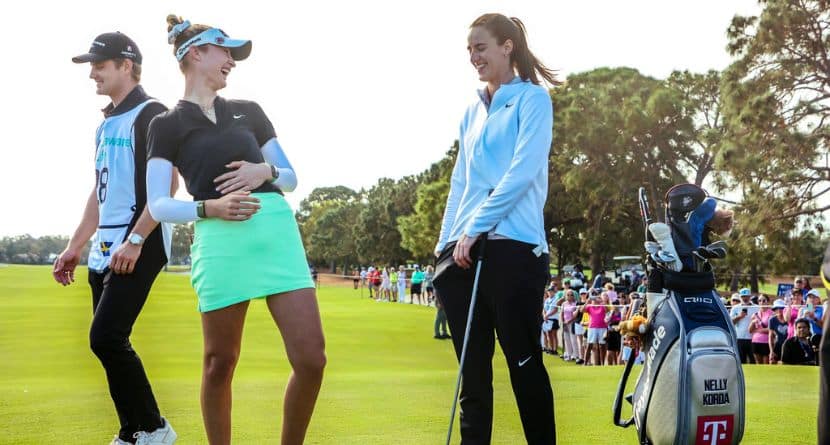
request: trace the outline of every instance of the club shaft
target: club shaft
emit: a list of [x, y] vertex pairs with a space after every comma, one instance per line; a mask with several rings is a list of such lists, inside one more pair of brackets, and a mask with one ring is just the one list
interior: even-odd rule
[[446, 440], [446, 445], [450, 445], [453, 426], [459, 394], [466, 354], [469, 340], [469, 336], [477, 297], [477, 293], [482, 262], [483, 258], [480, 256], [476, 266], [476, 270], [474, 280], [470, 305], [464, 336], [461, 356], [459, 362], [459, 369], [454, 394], [448, 430]]

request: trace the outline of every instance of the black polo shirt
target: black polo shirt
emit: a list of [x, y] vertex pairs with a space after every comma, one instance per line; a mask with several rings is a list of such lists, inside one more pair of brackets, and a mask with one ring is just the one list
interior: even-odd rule
[[[150, 124], [148, 139], [149, 158], [158, 157], [169, 160], [181, 173], [189, 193], [197, 200], [217, 199], [223, 195], [216, 191], [215, 178], [231, 170], [225, 166], [232, 161], [265, 162], [260, 147], [275, 136], [274, 128], [259, 105], [252, 101], [228, 100], [217, 96], [214, 101], [217, 122], [215, 124], [207, 118], [197, 104], [182, 100], [171, 110], [155, 117]], [[252, 192], [282, 192], [269, 181]]]

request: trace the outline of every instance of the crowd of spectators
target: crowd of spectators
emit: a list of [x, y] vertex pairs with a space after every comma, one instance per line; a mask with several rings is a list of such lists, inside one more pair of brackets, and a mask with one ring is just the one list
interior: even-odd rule
[[811, 289], [808, 280], [802, 277], [796, 277], [792, 289], [774, 298], [762, 293], [755, 295], [750, 290], [745, 288], [734, 294], [725, 303], [729, 309], [731, 320], [735, 328], [742, 363], [773, 364], [792, 364], [817, 365], [817, 352], [823, 332], [822, 327], [828, 304], [817, 289]]
[[[594, 280], [591, 287], [581, 286], [585, 281], [578, 278], [574, 280], [568, 279], [563, 280], [561, 290], [553, 280], [547, 288], [543, 305], [542, 346], [547, 354], [558, 354], [564, 361], [572, 361], [580, 365], [615, 365], [625, 363], [632, 350], [624, 345], [618, 329], [619, 324], [627, 314], [631, 298], [640, 298], [637, 292], [618, 291], [613, 284]], [[573, 287], [574, 281], [581, 285], [578, 289]], [[562, 346], [560, 355], [559, 349], [560, 338]]]
[[[543, 324], [540, 340], [544, 351], [580, 365], [613, 365], [624, 364], [630, 359], [642, 362], [642, 352], [631, 358], [632, 349], [619, 333], [619, 324], [630, 317], [631, 301], [644, 297], [647, 287], [647, 277], [636, 275], [622, 286], [607, 283], [599, 273], [588, 287], [582, 285], [587, 281], [575, 271], [573, 276], [562, 280], [561, 289], [553, 280], [546, 291], [542, 311]], [[757, 295], [745, 288], [723, 300], [735, 329], [741, 363], [774, 364], [796, 364], [817, 365], [817, 352], [821, 337], [824, 316], [827, 312], [828, 301], [822, 299], [818, 290], [809, 288], [809, 281], [802, 277], [796, 277], [792, 289], [775, 298], [762, 293]]]
[[355, 269], [352, 276], [355, 290], [360, 286], [368, 289], [368, 297], [377, 302], [390, 302], [405, 303], [429, 306], [434, 306], [436, 310], [434, 325], [434, 339], [451, 339], [448, 328], [446, 314], [440, 302], [435, 295], [432, 282], [434, 275], [434, 268], [430, 265], [423, 270], [418, 264], [410, 266], [363, 267], [359, 271]]
[[[648, 283], [647, 276], [635, 272], [615, 286], [602, 274], [596, 274], [589, 282], [578, 266], [574, 271], [562, 280], [561, 287], [553, 280], [546, 290], [542, 310], [543, 323], [540, 338], [542, 349], [567, 361], [586, 366], [621, 365], [632, 359], [641, 364], [644, 356], [640, 350], [635, 358], [630, 356], [634, 350], [619, 333], [619, 323], [631, 317], [631, 301], [645, 297]], [[740, 358], [743, 364], [793, 364], [816, 365], [824, 317], [827, 312], [828, 301], [802, 277], [796, 277], [792, 289], [774, 298], [764, 293], [753, 294], [747, 287], [722, 299], [735, 329]], [[418, 265], [402, 266], [372, 266], [355, 269], [351, 277], [355, 288], [368, 288], [368, 297], [377, 302], [392, 302], [435, 306], [434, 339], [450, 339], [446, 317], [432, 286], [434, 268], [428, 265], [424, 270]]]

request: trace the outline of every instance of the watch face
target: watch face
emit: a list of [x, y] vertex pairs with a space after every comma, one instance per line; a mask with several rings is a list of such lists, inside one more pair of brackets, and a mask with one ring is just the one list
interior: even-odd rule
[[128, 237], [128, 242], [135, 245], [141, 245], [143, 241], [143, 239], [140, 235], [133, 233]]

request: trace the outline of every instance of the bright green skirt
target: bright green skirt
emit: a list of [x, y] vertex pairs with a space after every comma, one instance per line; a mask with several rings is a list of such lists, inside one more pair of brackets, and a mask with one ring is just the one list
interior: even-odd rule
[[223, 308], [240, 302], [299, 289], [314, 287], [298, 227], [291, 208], [282, 196], [276, 193], [255, 193], [261, 204], [260, 210], [247, 221], [228, 221], [212, 218], [195, 222], [194, 239], [191, 249], [192, 265], [191, 282], [197, 294], [199, 312], [206, 312]]

